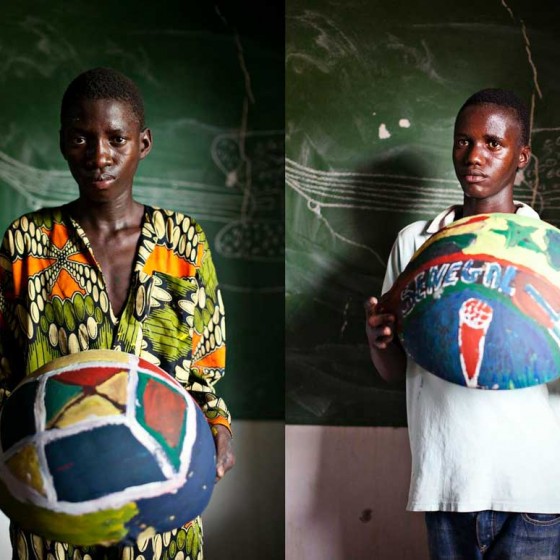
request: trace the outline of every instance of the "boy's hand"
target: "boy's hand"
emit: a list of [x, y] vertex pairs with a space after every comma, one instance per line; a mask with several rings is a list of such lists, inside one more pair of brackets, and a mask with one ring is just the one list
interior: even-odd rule
[[377, 298], [371, 297], [365, 302], [366, 322], [366, 331], [370, 347], [374, 347], [381, 350], [386, 349], [393, 340], [395, 332], [395, 316], [392, 314], [382, 313], [379, 307]]
[[216, 449], [216, 482], [222, 479], [226, 472], [233, 468], [235, 461], [232, 445], [232, 436], [228, 429], [224, 426], [220, 425], [212, 426], [212, 431], [214, 438]]

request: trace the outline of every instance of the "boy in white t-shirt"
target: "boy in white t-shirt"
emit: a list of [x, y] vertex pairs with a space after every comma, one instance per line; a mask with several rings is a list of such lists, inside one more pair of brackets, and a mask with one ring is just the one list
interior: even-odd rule
[[[425, 511], [431, 559], [501, 559], [530, 560], [560, 558], [560, 422], [551, 405], [546, 385], [510, 391], [481, 391], [452, 384], [428, 373], [406, 355], [394, 332], [395, 316], [380, 311], [377, 298], [366, 301], [366, 328], [372, 361], [380, 375], [390, 383], [406, 377], [407, 410], [412, 459], [412, 473], [408, 510]], [[460, 109], [455, 122], [453, 156], [455, 171], [464, 194], [463, 205], [448, 208], [433, 220], [413, 223], [400, 232], [391, 252], [382, 292], [389, 289], [422, 243], [446, 225], [462, 217], [494, 212], [513, 213], [538, 217], [531, 208], [513, 200], [515, 173], [527, 165], [530, 159], [528, 110], [514, 93], [500, 89], [486, 89], [472, 95]]]

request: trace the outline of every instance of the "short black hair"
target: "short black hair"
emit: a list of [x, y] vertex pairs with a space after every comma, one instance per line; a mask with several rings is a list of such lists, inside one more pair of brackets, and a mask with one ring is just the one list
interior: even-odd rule
[[145, 120], [144, 103], [138, 86], [129, 78], [120, 72], [110, 68], [98, 67], [86, 71], [77, 76], [68, 86], [62, 98], [60, 118], [61, 116], [61, 123], [71, 107], [83, 99], [95, 100], [100, 99], [108, 99], [126, 102], [130, 107], [134, 115], [138, 120], [142, 130], [145, 126]]
[[530, 119], [529, 112], [525, 104], [513, 91], [497, 88], [488, 88], [478, 91], [469, 97], [462, 106], [457, 115], [457, 118], [465, 108], [472, 105], [493, 104], [502, 107], [508, 108], [514, 111], [521, 130], [521, 141], [523, 146], [530, 144]]

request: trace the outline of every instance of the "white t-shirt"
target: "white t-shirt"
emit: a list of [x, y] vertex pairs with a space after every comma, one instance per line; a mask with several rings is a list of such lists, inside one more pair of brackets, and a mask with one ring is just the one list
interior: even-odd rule
[[[408, 358], [406, 378], [407, 410], [412, 460], [411, 484], [407, 509], [414, 511], [470, 511], [493, 510], [516, 512], [560, 513], [560, 413], [555, 410], [555, 403], [547, 385], [514, 390], [483, 391], [459, 386], [436, 377]], [[454, 221], [458, 206], [447, 209], [430, 222], [418, 221], [400, 231], [391, 253], [382, 291], [388, 291], [418, 248], [434, 233]], [[528, 206], [516, 202], [517, 214], [538, 218], [538, 214]]]

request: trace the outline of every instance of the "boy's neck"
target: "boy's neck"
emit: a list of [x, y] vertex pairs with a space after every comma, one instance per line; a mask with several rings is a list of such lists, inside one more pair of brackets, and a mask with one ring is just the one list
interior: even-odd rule
[[123, 229], [127, 229], [140, 223], [143, 215], [143, 205], [130, 198], [126, 200], [114, 201], [104, 203], [98, 202], [96, 203], [88, 200], [78, 199], [69, 204], [69, 209], [72, 216], [82, 227], [99, 231], [117, 231]]
[[463, 217], [471, 216], [479, 214], [502, 213], [516, 213], [516, 207], [512, 197], [505, 200], [496, 200], [484, 199], [484, 200], [469, 198], [465, 197], [463, 205]]

